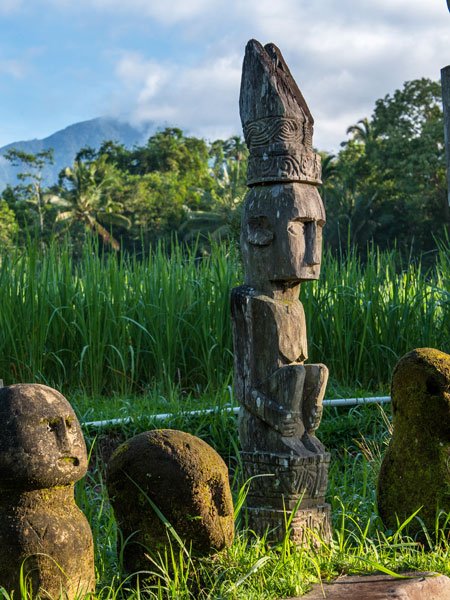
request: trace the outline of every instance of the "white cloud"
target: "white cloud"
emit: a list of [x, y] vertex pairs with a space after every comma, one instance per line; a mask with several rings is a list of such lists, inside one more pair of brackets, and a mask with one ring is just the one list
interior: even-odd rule
[[75, 7], [72, 0], [46, 0], [44, 1], [60, 8], [65, 8], [74, 9], [78, 12], [84, 8], [87, 10], [96, 10], [104, 13], [119, 14], [124, 14], [142, 19], [153, 19], [163, 24], [173, 24], [182, 21], [186, 21], [193, 19], [212, 8], [215, 2], [210, 0], [171, 0], [167, 3], [160, 0], [128, 0], [125, 2], [122, 0], [78, 0]]
[[[131, 105], [128, 115], [131, 122], [153, 121], [160, 124], [166, 123], [179, 126], [187, 130], [192, 134], [210, 138], [220, 135], [231, 135], [238, 127], [238, 95], [240, 79], [241, 59], [238, 55], [223, 56], [216, 59], [206, 60], [196, 66], [184, 67], [168, 62], [163, 65], [143, 58], [138, 54], [122, 56], [116, 70], [119, 79], [118, 90], [115, 99], [115, 106], [121, 108], [122, 114]], [[129, 93], [133, 90], [134, 94], [131, 99]]]
[[2, 73], [10, 76], [14, 79], [19, 80], [23, 79], [31, 73], [34, 69], [33, 61], [45, 51], [45, 47], [28, 47], [20, 50], [14, 58], [10, 58], [1, 55], [1, 47], [0, 50], [0, 73]]

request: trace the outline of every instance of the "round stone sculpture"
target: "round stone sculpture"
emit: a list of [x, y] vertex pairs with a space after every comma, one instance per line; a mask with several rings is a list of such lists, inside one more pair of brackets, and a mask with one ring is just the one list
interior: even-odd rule
[[[409, 517], [419, 509], [418, 516], [424, 523], [431, 535], [435, 532], [436, 515], [439, 510], [450, 511], [450, 355], [435, 349], [421, 347], [406, 354], [396, 365], [392, 379], [391, 396], [394, 427], [393, 435], [383, 460], [377, 486], [378, 511], [385, 526], [394, 530]], [[408, 534], [423, 537], [423, 528], [416, 518], [408, 524]]]
[[166, 429], [145, 432], [136, 436], [119, 446], [111, 458], [107, 468], [107, 487], [113, 510], [125, 544], [119, 551], [123, 551], [124, 569], [130, 573], [149, 569], [148, 552], [162, 552], [169, 544], [168, 529], [152, 506], [154, 504], [188, 547], [192, 544], [194, 553], [203, 554], [229, 546], [234, 538], [233, 507], [226, 465], [217, 452], [204, 441], [188, 433]]
[[8, 592], [14, 590], [15, 596], [20, 595], [20, 571], [23, 564], [23, 573], [34, 597], [38, 594], [44, 598], [57, 598], [62, 593], [70, 600], [81, 593], [94, 591], [95, 582], [92, 533], [85, 517], [74, 501], [74, 483], [85, 475], [87, 468], [86, 446], [78, 420], [68, 401], [56, 390], [40, 384], [18, 384], [0, 389], [0, 421], [2, 425], [0, 436], [0, 583]]

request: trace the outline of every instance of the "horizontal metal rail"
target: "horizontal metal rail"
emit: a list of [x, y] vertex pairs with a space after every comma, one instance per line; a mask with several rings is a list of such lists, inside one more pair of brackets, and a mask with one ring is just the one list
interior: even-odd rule
[[[383, 403], [390, 402], [390, 396], [376, 396], [378, 397], [359, 398], [337, 399], [323, 400], [323, 406], [352, 406], [364, 404]], [[141, 417], [125, 417], [122, 418], [85, 422], [81, 424], [87, 427], [98, 428], [130, 423], [136, 420], [139, 421]], [[209, 409], [189, 411], [183, 414], [187, 416], [205, 415], [218, 412], [218, 408]], [[159, 421], [165, 420], [174, 416], [174, 413], [153, 414], [149, 418]], [[226, 406], [221, 410], [228, 412], [238, 413], [240, 407]]]

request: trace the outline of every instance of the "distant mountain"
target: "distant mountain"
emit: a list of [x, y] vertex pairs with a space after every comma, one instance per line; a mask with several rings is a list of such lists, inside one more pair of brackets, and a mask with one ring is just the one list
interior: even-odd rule
[[105, 117], [101, 117], [71, 125], [41, 140], [36, 139], [27, 141], [14, 142], [0, 148], [0, 191], [4, 189], [8, 183], [14, 186], [17, 182], [16, 174], [21, 171], [20, 167], [12, 167], [11, 163], [2, 157], [8, 149], [14, 148], [29, 153], [36, 153], [49, 148], [54, 148], [54, 165], [47, 167], [43, 173], [43, 184], [48, 186], [57, 182], [59, 173], [64, 167], [72, 165], [77, 152], [83, 147], [88, 146], [98, 149], [104, 140], [112, 140], [123, 144], [129, 148], [136, 144], [142, 144], [146, 142], [149, 136], [155, 132], [156, 127], [151, 122], [140, 128], [136, 128], [125, 122]]

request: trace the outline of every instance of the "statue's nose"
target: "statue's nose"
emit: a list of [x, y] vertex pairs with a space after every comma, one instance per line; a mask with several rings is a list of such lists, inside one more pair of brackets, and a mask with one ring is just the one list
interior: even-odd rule
[[320, 264], [321, 260], [321, 243], [319, 231], [316, 221], [310, 221], [305, 224], [305, 263], [310, 266]]

